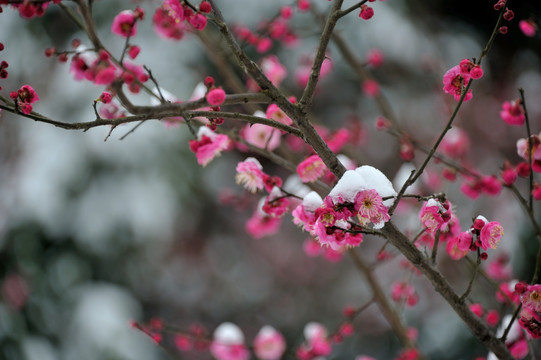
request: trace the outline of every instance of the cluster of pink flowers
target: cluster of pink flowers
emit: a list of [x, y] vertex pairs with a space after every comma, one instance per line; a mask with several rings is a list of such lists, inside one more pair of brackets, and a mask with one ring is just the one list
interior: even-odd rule
[[16, 102], [16, 106], [22, 113], [26, 114], [30, 114], [33, 109], [32, 104], [38, 101], [39, 97], [33, 88], [29, 85], [23, 85], [18, 91], [14, 91], [10, 93], [10, 98]]
[[411, 307], [415, 306], [419, 302], [419, 297], [414, 288], [412, 284], [407, 282], [394, 282], [391, 287], [391, 298], [396, 302], [403, 303]]
[[137, 21], [144, 19], [144, 10], [137, 6], [135, 10], [125, 10], [116, 15], [113, 21], [111, 28], [112, 33], [124, 37], [132, 37], [136, 35], [137, 29], [136, 25]]
[[207, 127], [201, 126], [198, 131], [197, 136], [197, 140], [190, 140], [189, 142], [190, 150], [195, 153], [197, 160], [200, 165], [205, 166], [213, 159], [221, 154], [221, 152], [229, 147], [230, 141], [226, 135], [222, 134], [218, 134], [214, 132]]
[[206, 15], [212, 11], [210, 3], [206, 1], [201, 2], [197, 11], [195, 11], [189, 6], [178, 0], [165, 0], [159, 8], [155, 12], [152, 19], [155, 32], [160, 36], [167, 39], [180, 40], [184, 37], [185, 32], [193, 29], [198, 30], [202, 30], [206, 27], [207, 21]]
[[[469, 230], [461, 233], [451, 241], [451, 246], [455, 247], [454, 258], [457, 259], [463, 257], [470, 251], [477, 251], [478, 248], [485, 250], [492, 249], [496, 249], [504, 234], [502, 226], [497, 221], [489, 222], [484, 216], [477, 216]], [[482, 260], [487, 258], [486, 253], [481, 253]]]
[[[43, 16], [47, 8], [51, 3], [55, 4], [59, 4], [62, 0], [52, 0], [48, 1], [36, 2], [28, 0], [24, 0], [16, 3], [11, 3], [11, 6], [17, 10], [22, 18], [29, 19], [35, 17], [39, 17]], [[7, 4], [7, 1], [4, 1], [3, 4]], [[2, 9], [0, 6], [0, 13]]]
[[253, 238], [260, 238], [264, 236], [273, 234], [278, 230], [281, 223], [281, 217], [288, 211], [289, 203], [288, 195], [284, 194], [281, 188], [283, 180], [279, 177], [266, 174], [258, 160], [252, 157], [250, 157], [238, 163], [236, 169], [237, 173], [235, 178], [237, 183], [242, 185], [249, 191], [253, 193], [259, 190], [265, 189], [268, 193], [267, 197], [262, 198], [253, 215], [246, 223], [246, 230]]
[[[446, 72], [443, 77], [443, 83], [444, 85], [443, 90], [447, 93], [453, 95], [456, 101], [459, 101], [463, 94], [465, 88], [471, 79], [480, 79], [483, 75], [483, 71], [480, 66], [468, 59], [463, 59], [460, 64], [453, 67]], [[469, 89], [464, 98], [464, 102], [469, 101], [472, 97], [472, 93]]]
[[[348, 170], [342, 177], [323, 201], [316, 193], [312, 192], [305, 196], [302, 203], [292, 213], [294, 223], [301, 226], [319, 241], [321, 245], [327, 246], [335, 250], [358, 246], [362, 241], [362, 227], [372, 226], [377, 229], [382, 227], [390, 218], [387, 207], [389, 202], [385, 203], [382, 196], [387, 196], [391, 197], [396, 195], [391, 183], [379, 170], [369, 166], [363, 166], [353, 170]], [[358, 223], [352, 222], [355, 217]]]
[[[240, 328], [236, 325], [229, 322], [221, 324], [215, 329], [212, 342], [209, 349], [212, 355], [218, 360], [248, 360], [250, 357], [250, 351], [245, 344], [244, 336]], [[262, 360], [279, 360], [285, 351], [286, 345], [283, 335], [271, 326], [267, 326], [262, 327], [254, 339], [253, 344], [253, 351], [257, 359]]]
[[[290, 6], [283, 6], [280, 10], [280, 15], [267, 22], [264, 22], [259, 25], [256, 31], [253, 31], [249, 28], [245, 26], [237, 26], [233, 29], [240, 42], [245, 42], [255, 48], [258, 53], [267, 53], [277, 41], [287, 46], [291, 46], [296, 44], [298, 39], [297, 35], [292, 30], [289, 23], [293, 16], [293, 8]], [[298, 9], [302, 11], [302, 6]]]

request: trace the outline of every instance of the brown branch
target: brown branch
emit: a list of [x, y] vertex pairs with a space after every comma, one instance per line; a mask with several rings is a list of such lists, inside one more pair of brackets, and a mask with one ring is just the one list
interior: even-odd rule
[[389, 302], [387, 297], [384, 292], [379, 283], [375, 278], [371, 268], [365, 262], [353, 249], [347, 252], [356, 266], [364, 276], [373, 292], [373, 297], [382, 313], [382, 314], [389, 323], [402, 344], [404, 346], [410, 348], [414, 346], [407, 335], [407, 329], [403, 324], [397, 312], [393, 308]]
[[298, 129], [284, 124], [274, 120], [251, 115], [244, 114], [240, 113], [235, 113], [219, 111], [188, 111], [183, 114], [191, 118], [196, 117], [219, 118], [223, 118], [246, 121], [253, 124], [257, 123], [281, 130], [298, 137], [304, 140], [304, 134]]
[[317, 83], [318, 83], [321, 67], [326, 56], [326, 51], [336, 24], [339, 19], [341, 6], [342, 6], [343, 0], [335, 0], [330, 11], [324, 26], [324, 28], [320, 38], [318, 47], [307, 84], [299, 101], [299, 105], [305, 113], [310, 109], [313, 99]]
[[237, 59], [242, 70], [252, 77], [260, 87], [294, 122], [303, 133], [305, 137], [305, 141], [312, 147], [333, 174], [339, 178], [346, 170], [337, 158], [335, 154], [331, 151], [326, 143], [319, 135], [308, 119], [306, 112], [302, 110], [299, 106], [292, 104], [286, 96], [272, 84], [270, 80], [265, 76], [261, 70], [242, 50], [229, 29], [224, 20], [220, 10], [213, 0], [210, 0], [213, 10], [215, 16], [214, 21]]
[[467, 305], [460, 298], [452, 288], [443, 275], [433, 266], [428, 262], [424, 256], [409, 240], [405, 235], [398, 230], [392, 222], [387, 222], [382, 231], [388, 240], [392, 244], [428, 279], [434, 288], [448, 303], [478, 339], [501, 360], [513, 359], [504, 343], [495, 337], [488, 327], [475, 315], [471, 311]]

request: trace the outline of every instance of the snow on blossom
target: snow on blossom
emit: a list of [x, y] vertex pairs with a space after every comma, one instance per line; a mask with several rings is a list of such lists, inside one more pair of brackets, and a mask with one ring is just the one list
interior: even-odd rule
[[[523, 331], [521, 331], [519, 323], [520, 323], [521, 317], [520, 317], [518, 322], [514, 320], [508, 333], [505, 341], [506, 345], [509, 349], [514, 359], [522, 359], [527, 355], [528, 351], [528, 345]], [[506, 315], [502, 320], [501, 324], [496, 333], [496, 337], [501, 337], [509, 326], [513, 317], [512, 315]], [[492, 353], [489, 353], [486, 360], [498, 360], [498, 357]]]
[[444, 223], [450, 219], [450, 216], [445, 208], [438, 200], [434, 199], [430, 199], [424, 203], [421, 209], [419, 216], [421, 222], [427, 229], [432, 234], [436, 232]]
[[313, 233], [315, 223], [316, 219], [315, 213], [316, 209], [322, 205], [323, 201], [321, 197], [316, 192], [312, 191], [304, 197], [302, 204], [298, 205], [292, 212], [293, 220], [294, 224], [302, 226], [304, 230]]
[[283, 335], [271, 326], [267, 325], [260, 329], [254, 340], [254, 352], [258, 359], [263, 360], [279, 360], [282, 356], [285, 351], [286, 347], [286, 343]]
[[235, 177], [236, 183], [243, 186], [252, 193], [254, 193], [258, 190], [262, 190], [264, 187], [264, 172], [261, 170], [263, 169], [259, 161], [253, 157], [249, 157], [243, 161], [238, 163], [236, 169], [237, 173]]
[[244, 336], [238, 326], [232, 323], [226, 322], [221, 324], [215, 329], [212, 342], [209, 349], [212, 355], [218, 360], [248, 360], [250, 357], [250, 353], [248, 349], [244, 344]]
[[353, 203], [357, 194], [360, 190], [367, 189], [368, 185], [362, 175], [355, 170], [347, 170], [343, 175], [338, 181], [328, 195], [331, 198], [335, 198], [339, 197], [346, 201]]
[[521, 101], [517, 99], [518, 100], [506, 101], [502, 104], [502, 109], [500, 112], [500, 116], [507, 124], [512, 125], [517, 125], [519, 126], [524, 124], [525, 120], [525, 115], [523, 107]]
[[[257, 147], [271, 151], [275, 149], [280, 145], [281, 139], [281, 135], [280, 131], [269, 126], [261, 124], [247, 124], [242, 129], [240, 133], [241, 137], [248, 143]], [[261, 111], [257, 111], [252, 115], [259, 117], [266, 118], [265, 114]]]
[[212, 131], [207, 126], [201, 126], [198, 131], [197, 136], [197, 140], [190, 140], [189, 143], [191, 151], [195, 153], [197, 160], [200, 165], [205, 166], [213, 159], [221, 154], [222, 151], [228, 148], [230, 141], [226, 135], [222, 134], [218, 134]]
[[327, 334], [327, 330], [321, 323], [311, 322], [304, 327], [304, 336], [306, 340], [295, 352], [299, 360], [309, 360], [330, 355], [332, 351], [332, 346]]
[[[382, 198], [389, 197], [394, 197], [398, 194], [394, 189], [392, 184], [390, 180], [379, 170], [373, 167], [368, 165], [364, 165], [355, 169], [355, 172], [360, 175], [363, 179], [366, 185], [366, 189], [373, 189], [377, 191]], [[392, 205], [393, 199], [388, 199], [383, 201], [383, 203], [386, 207]]]
[[[450, 69], [444, 74], [443, 79], [443, 83], [444, 85], [443, 90], [447, 93], [453, 95], [456, 101], [459, 101], [462, 95], [464, 89], [467, 85], [469, 81], [470, 77], [462, 73], [460, 65], [456, 65]], [[464, 102], [469, 101], [472, 97], [472, 93], [469, 89], [464, 98]]]
[[318, 155], [311, 155], [300, 163], [297, 167], [297, 172], [301, 180], [306, 183], [309, 182], [313, 182], [320, 178], [324, 174], [327, 169], [326, 165], [324, 163]]
[[263, 212], [273, 217], [280, 217], [284, 215], [287, 210], [289, 203], [287, 196], [282, 192], [279, 187], [275, 186], [271, 191], [269, 195], [265, 199], [265, 201], [262, 207]]

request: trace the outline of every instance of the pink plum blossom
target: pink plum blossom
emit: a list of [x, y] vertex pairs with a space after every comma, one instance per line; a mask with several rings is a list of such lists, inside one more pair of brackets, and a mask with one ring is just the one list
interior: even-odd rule
[[485, 224], [481, 231], [479, 238], [480, 238], [480, 247], [486, 250], [490, 248], [492, 249], [496, 249], [503, 235], [503, 229], [501, 225], [497, 222], [490, 222]]
[[365, 225], [369, 223], [373, 223], [375, 228], [381, 228], [390, 218], [387, 207], [383, 204], [383, 200], [376, 190], [372, 189], [368, 189], [359, 191], [355, 198], [355, 208], [358, 212], [357, 216], [361, 225]]
[[466, 132], [466, 131], [461, 128], [457, 127], [453, 127], [447, 132], [440, 145], [440, 148], [443, 153], [448, 156], [456, 159], [464, 157], [468, 151], [470, 147], [470, 141]]
[[221, 154], [221, 152], [229, 147], [230, 141], [226, 135], [213, 132], [207, 127], [201, 126], [198, 131], [197, 140], [190, 140], [189, 142], [190, 148], [196, 155], [197, 160], [200, 165], [205, 166], [213, 159]]
[[500, 112], [500, 116], [507, 124], [512, 125], [523, 125], [525, 121], [525, 114], [520, 100], [514, 100], [510, 101], [505, 101], [502, 105], [502, 109]]
[[431, 199], [424, 203], [421, 209], [419, 217], [423, 225], [427, 228], [430, 233], [434, 233], [450, 218], [446, 210], [443, 206], [437, 199]]
[[236, 169], [237, 173], [235, 177], [236, 183], [243, 186], [252, 193], [254, 193], [258, 190], [262, 190], [264, 187], [264, 172], [262, 171], [262, 167], [258, 160], [252, 157], [249, 157], [243, 161], [238, 163]]
[[292, 212], [293, 220], [294, 224], [302, 226], [304, 230], [305, 230], [311, 233], [313, 232], [315, 223], [317, 218], [315, 214], [316, 209], [317, 209], [322, 205], [323, 201], [317, 192], [311, 191], [304, 198], [302, 204], [298, 205]]
[[282, 356], [285, 351], [286, 347], [286, 343], [284, 338], [282, 334], [272, 327], [267, 325], [261, 328], [254, 340], [254, 352], [258, 359], [263, 360], [279, 360]]
[[382, 65], [384, 60], [384, 56], [383, 52], [379, 49], [370, 49], [367, 54], [367, 58], [366, 62], [370, 65], [375, 68], [380, 66]]
[[359, 14], [359, 17], [365, 20], [368, 20], [372, 18], [374, 14], [374, 12], [373, 8], [364, 4], [362, 5], [361, 6], [361, 10]]
[[206, 94], [206, 99], [208, 103], [212, 106], [218, 106], [222, 104], [225, 100], [226, 95], [224, 90], [220, 88], [216, 88], [211, 90]]
[[39, 101], [39, 97], [34, 89], [29, 85], [23, 85], [19, 90], [10, 93], [10, 99], [17, 101], [17, 105], [20, 111], [25, 114], [30, 114], [33, 108], [32, 104]]
[[257, 239], [277, 233], [280, 227], [281, 223], [281, 217], [273, 217], [264, 213], [259, 207], [254, 213], [250, 219], [246, 222], [245, 227], [248, 234], [254, 238]]
[[297, 167], [297, 172], [302, 182], [313, 182], [320, 178], [324, 174], [326, 170], [326, 166], [318, 155], [312, 155], [307, 158], [300, 163]]
[[304, 344], [297, 348], [296, 354], [299, 360], [309, 360], [330, 355], [332, 351], [332, 346], [330, 341], [327, 336], [327, 329], [322, 325], [315, 322], [309, 322], [304, 329], [304, 336], [306, 340]]
[[[266, 125], [255, 123], [257, 124], [247, 124], [241, 131], [241, 136], [245, 141], [254, 146], [271, 151], [275, 149], [280, 145], [281, 139], [281, 134], [279, 130], [273, 128]], [[264, 113], [257, 111], [253, 116], [265, 117]]]
[[[443, 90], [447, 93], [453, 95], [456, 101], [459, 101], [462, 95], [464, 89], [467, 85], [470, 79], [469, 75], [463, 74], [461, 70], [460, 65], [456, 65], [450, 69], [444, 74], [443, 79], [443, 83], [444, 85]], [[464, 98], [464, 102], [468, 101], [473, 97], [470, 89]]]
[[265, 199], [265, 201], [262, 207], [263, 212], [273, 217], [280, 217], [284, 215], [287, 210], [289, 203], [289, 201], [285, 194], [276, 186], [271, 190], [269, 195]]
[[522, 305], [526, 308], [528, 308], [537, 313], [541, 313], [541, 284], [536, 284], [534, 285], [528, 285], [525, 292], [522, 293], [521, 298]]
[[115, 34], [124, 37], [130, 37], [135, 36], [137, 29], [136, 27], [137, 13], [131, 10], [125, 10], [117, 14], [114, 19], [112, 24], [111, 31]]
[[268, 119], [272, 119], [276, 121], [286, 125], [290, 125], [292, 124], [292, 120], [275, 104], [270, 104], [267, 109], [266, 112], [266, 116]]
[[274, 55], [270, 55], [265, 57], [261, 61], [261, 68], [264, 74], [268, 77], [272, 84], [278, 87], [285, 78], [287, 74], [287, 69], [280, 62], [278, 58]]
[[416, 292], [414, 288], [410, 283], [404, 282], [394, 282], [391, 287], [391, 297], [394, 301], [399, 302], [404, 302], [408, 306], [414, 307], [419, 301], [419, 297]]

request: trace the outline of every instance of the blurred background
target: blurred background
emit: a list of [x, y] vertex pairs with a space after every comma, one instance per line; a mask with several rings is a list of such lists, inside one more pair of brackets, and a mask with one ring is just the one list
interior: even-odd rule
[[[181, 330], [200, 323], [209, 333], [222, 322], [231, 321], [241, 326], [249, 344], [261, 326], [269, 324], [285, 334], [289, 348], [301, 344], [304, 324], [316, 320], [332, 331], [341, 323], [344, 306], [361, 306], [373, 296], [348, 257], [338, 261], [306, 256], [302, 245], [309, 235], [294, 226], [287, 214], [278, 234], [253, 240], [244, 229], [261, 196], [249, 196], [235, 181], [235, 164], [254, 154], [229, 151], [202, 169], [188, 146], [189, 129], [149, 120], [121, 140], [135, 125], [118, 126], [106, 140], [110, 128], [95, 128], [85, 132], [63, 130], [4, 112], [0, 116], [0, 358], [15, 359], [209, 359], [208, 352], [177, 352], [172, 333], [166, 334], [162, 347], [129, 325], [131, 321], [147, 323], [155, 317]], [[492, 1], [395, 1], [373, 2], [374, 18], [365, 22], [354, 12], [341, 21], [336, 29], [362, 63], [370, 49], [381, 49], [385, 59], [380, 68], [368, 69], [379, 84], [402, 128], [429, 148], [449, 117], [455, 101], [442, 91], [442, 74], [465, 58], [478, 57], [492, 32], [497, 16]], [[486, 175], [498, 174], [505, 159], [517, 163], [516, 141], [526, 136], [525, 128], [508, 126], [498, 117], [502, 101], [518, 98], [517, 87], [524, 88], [533, 134], [541, 130], [540, 36], [526, 37], [518, 28], [518, 20], [539, 17], [541, 7], [537, 1], [511, 1], [516, 18], [507, 24], [509, 33], [499, 36], [483, 64], [485, 76], [473, 85], [473, 99], [465, 104], [455, 124], [468, 132], [470, 146], [464, 161]], [[0, 41], [6, 46], [0, 57], [9, 63], [9, 79], [0, 80], [3, 97], [25, 84], [31, 84], [41, 98], [33, 109], [51, 118], [67, 122], [91, 121], [95, 118], [92, 103], [104, 88], [75, 80], [67, 65], [43, 55], [47, 46], [69, 51], [74, 37], [90, 47], [88, 40], [57, 6], [50, 6], [43, 17], [26, 20], [7, 5], [0, 17]], [[392, 135], [376, 130], [375, 120], [382, 113], [373, 99], [362, 93], [359, 80], [332, 43], [328, 52], [333, 64], [331, 74], [320, 81], [312, 117], [314, 122], [335, 131], [356, 119], [359, 138], [343, 150], [356, 164], [368, 164], [380, 169], [392, 180], [404, 164], [399, 155], [400, 144]], [[94, 15], [102, 41], [118, 56], [125, 40], [110, 33], [111, 20], [122, 10], [142, 6], [147, 14], [132, 42], [143, 49], [135, 63], [148, 65], [160, 86], [186, 101], [199, 81], [212, 74], [220, 85], [223, 80], [196, 35], [188, 34], [179, 42], [162, 39], [152, 30], [152, 15], [161, 1], [100, 1], [94, 1]], [[399, 255], [377, 267], [375, 274], [388, 294], [394, 281], [412, 281], [421, 299], [416, 307], [401, 309], [405, 322], [419, 329], [419, 348], [431, 359], [454, 359], [486, 356], [486, 352], [422, 277], [412, 276], [402, 268]], [[489, 254], [491, 260], [505, 254], [510, 255], [509, 276], [529, 282], [537, 247], [519, 204], [505, 188], [498, 197], [482, 196], [474, 202], [459, 190], [460, 182], [448, 182], [438, 175], [442, 167], [436, 164], [428, 169], [434, 178], [425, 178], [417, 191], [426, 194], [442, 191], [448, 195], [465, 230], [478, 214], [502, 223], [506, 233], [499, 249]], [[299, 96], [302, 90], [295, 78], [295, 69], [310, 60], [321, 31], [312, 11], [300, 12], [292, 1], [218, 0], [227, 22], [255, 29], [284, 5], [292, 5], [295, 13], [290, 25], [298, 40], [293, 47], [274, 42], [272, 49], [289, 73], [281, 86], [287, 94]], [[336, 347], [331, 359], [352, 359], [363, 353], [382, 360], [395, 357], [401, 346], [374, 304], [355, 320], [355, 334]], [[442, 248], [440, 266], [455, 288], [464, 289], [471, 271], [467, 263], [451, 261]], [[500, 310], [490, 283], [480, 279], [471, 296], [488, 308]], [[420, 230], [417, 208], [396, 214], [395, 220], [404, 231], [413, 234]], [[383, 240], [367, 237], [357, 253], [373, 264]], [[260, 158], [266, 172], [287, 179], [291, 174]], [[326, 13], [330, 2], [313, 0], [312, 8]], [[132, 98], [135, 103], [149, 105], [149, 96], [142, 93]], [[266, 56], [247, 46], [246, 50], [257, 60]], [[424, 156], [418, 151], [412, 164], [419, 164]], [[284, 143], [279, 152], [292, 155]], [[212, 39], [215, 29], [205, 30]], [[356, 2], [345, 0], [345, 8]]]

